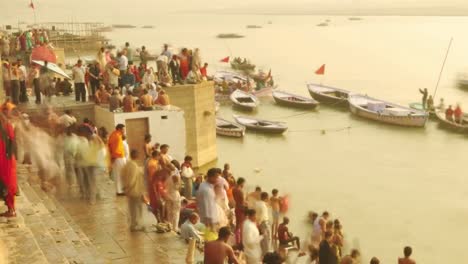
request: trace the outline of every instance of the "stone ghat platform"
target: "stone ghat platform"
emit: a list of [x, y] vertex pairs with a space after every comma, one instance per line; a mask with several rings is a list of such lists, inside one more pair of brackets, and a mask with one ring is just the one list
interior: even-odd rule
[[[186, 243], [173, 232], [161, 234], [157, 233], [152, 225], [155, 221], [151, 213], [144, 210], [144, 224], [147, 229], [143, 232], [130, 232], [128, 224], [128, 214], [127, 201], [125, 197], [116, 197], [115, 193], [114, 184], [107, 176], [101, 176], [98, 180], [98, 187], [100, 191], [100, 197], [94, 206], [79, 198], [77, 188], [68, 189], [53, 194], [44, 192], [40, 187], [37, 180], [35, 168], [28, 166], [18, 165], [18, 181], [20, 193], [16, 201], [18, 217], [14, 218], [0, 218], [0, 259], [7, 259], [6, 263], [141, 263], [174, 264], [185, 263]], [[197, 251], [195, 260], [199, 261], [203, 258]], [[1, 256], [4, 251], [8, 252], [6, 257]], [[0, 211], [6, 210], [2, 203]]]
[[81, 122], [84, 118], [88, 118], [94, 122], [94, 109], [95, 103], [91, 101], [92, 102], [76, 102], [74, 98], [74, 94], [69, 96], [58, 96], [49, 98], [43, 98], [43, 104], [34, 104], [34, 98], [29, 98], [29, 102], [20, 104], [17, 107], [23, 112], [27, 113], [29, 116], [34, 117], [41, 114], [46, 110], [48, 106], [52, 107], [55, 112], [60, 115], [67, 109], [72, 110], [77, 120]]

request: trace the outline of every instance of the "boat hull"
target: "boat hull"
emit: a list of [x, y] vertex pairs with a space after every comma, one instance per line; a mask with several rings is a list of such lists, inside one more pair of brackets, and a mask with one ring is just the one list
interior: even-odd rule
[[308, 109], [313, 109], [317, 108], [319, 104], [314, 102], [296, 102], [273, 96], [274, 99], [276, 103], [283, 106]]
[[307, 90], [309, 90], [309, 94], [316, 100], [322, 103], [335, 106], [337, 107], [341, 107], [345, 108], [349, 106], [349, 103], [347, 99], [345, 98], [340, 98], [327, 95], [324, 94], [310, 89]]
[[287, 132], [287, 128], [267, 128], [263, 127], [251, 126], [245, 125], [246, 129], [250, 131], [254, 131], [271, 134], [283, 134], [286, 130]]
[[245, 134], [245, 129], [226, 129], [217, 127], [216, 130], [216, 134], [222, 136], [231, 137], [235, 137], [240, 138], [244, 136]]
[[349, 104], [350, 112], [358, 116], [376, 121], [389, 124], [410, 127], [424, 127], [427, 120], [428, 116], [396, 116], [374, 113], [376, 112], [367, 111], [363, 109], [358, 106], [351, 104]]
[[445, 119], [445, 113], [437, 111], [435, 114], [439, 122], [439, 125], [444, 128], [455, 132], [457, 133], [461, 133], [465, 134], [468, 133], [468, 125], [461, 125], [454, 122], [448, 121], [450, 120]]

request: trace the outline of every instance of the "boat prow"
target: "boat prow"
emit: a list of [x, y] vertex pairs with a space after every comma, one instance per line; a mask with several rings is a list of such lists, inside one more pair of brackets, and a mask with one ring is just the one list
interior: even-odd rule
[[235, 106], [241, 109], [246, 110], [252, 111], [256, 109], [259, 104], [258, 98], [254, 95], [240, 90], [236, 90], [230, 95], [230, 99], [234, 105]]
[[236, 123], [217, 117], [216, 120], [216, 131], [217, 135], [219, 135], [231, 137], [243, 137], [245, 134], [245, 127]]

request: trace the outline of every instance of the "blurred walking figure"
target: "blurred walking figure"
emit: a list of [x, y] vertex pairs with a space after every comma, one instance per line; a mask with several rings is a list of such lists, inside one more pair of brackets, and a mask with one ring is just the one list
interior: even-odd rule
[[144, 194], [144, 185], [143, 172], [136, 162], [138, 158], [138, 151], [132, 149], [130, 155], [131, 158], [123, 167], [121, 171], [122, 181], [123, 185], [123, 189], [128, 200], [129, 213], [130, 217], [130, 229], [132, 232], [137, 231], [144, 231], [144, 227], [141, 225], [142, 221], [142, 198]]
[[124, 195], [120, 172], [121, 172], [122, 168], [125, 164], [126, 160], [125, 159], [125, 152], [124, 148], [123, 137], [125, 133], [125, 126], [122, 124], [118, 124], [114, 130], [109, 137], [108, 143], [109, 151], [111, 156], [112, 168], [112, 177], [115, 182], [116, 186], [116, 195]]

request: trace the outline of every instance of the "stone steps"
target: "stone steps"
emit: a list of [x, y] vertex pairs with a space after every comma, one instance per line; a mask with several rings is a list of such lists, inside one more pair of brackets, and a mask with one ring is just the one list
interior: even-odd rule
[[89, 239], [55, 198], [55, 197], [44, 192], [39, 185], [28, 183], [27, 178], [36, 173], [28, 168], [23, 166], [18, 166], [18, 183], [21, 190], [21, 195], [17, 200], [17, 218], [8, 220], [10, 221], [4, 224], [12, 226], [7, 231], [5, 235], [13, 240], [7, 246], [10, 252], [10, 263], [105, 263]]

